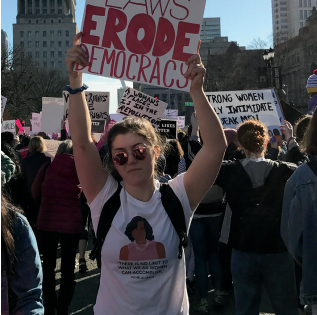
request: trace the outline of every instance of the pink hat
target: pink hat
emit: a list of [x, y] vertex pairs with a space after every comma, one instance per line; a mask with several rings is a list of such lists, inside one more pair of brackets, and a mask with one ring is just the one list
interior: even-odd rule
[[228, 145], [232, 143], [233, 141], [237, 136], [237, 130], [235, 129], [228, 129], [230, 128], [224, 130], [224, 132], [226, 137], [227, 143]]

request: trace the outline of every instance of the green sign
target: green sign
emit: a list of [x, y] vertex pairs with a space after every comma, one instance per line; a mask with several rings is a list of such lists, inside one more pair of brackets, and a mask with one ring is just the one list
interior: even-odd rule
[[185, 106], [194, 106], [194, 103], [192, 102], [185, 102]]

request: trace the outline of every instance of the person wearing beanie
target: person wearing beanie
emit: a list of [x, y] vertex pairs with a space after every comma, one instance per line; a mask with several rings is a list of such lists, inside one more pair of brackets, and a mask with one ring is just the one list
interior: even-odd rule
[[317, 106], [317, 69], [315, 69], [313, 73], [308, 79], [306, 87], [308, 92], [310, 95], [310, 100], [308, 104], [308, 114], [313, 114], [314, 111]]

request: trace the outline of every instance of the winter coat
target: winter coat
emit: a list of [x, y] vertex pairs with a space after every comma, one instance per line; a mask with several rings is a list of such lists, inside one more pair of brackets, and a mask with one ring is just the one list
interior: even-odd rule
[[16, 168], [16, 167], [13, 161], [6, 155], [1, 151], [1, 180], [3, 184], [4, 184], [9, 181], [15, 172]]

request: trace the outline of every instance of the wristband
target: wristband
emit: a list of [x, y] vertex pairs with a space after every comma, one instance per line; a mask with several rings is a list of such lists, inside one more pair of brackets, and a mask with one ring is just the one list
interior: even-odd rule
[[290, 137], [287, 142], [287, 147], [288, 147], [291, 140], [295, 140], [296, 142], [296, 138], [294, 137]]

